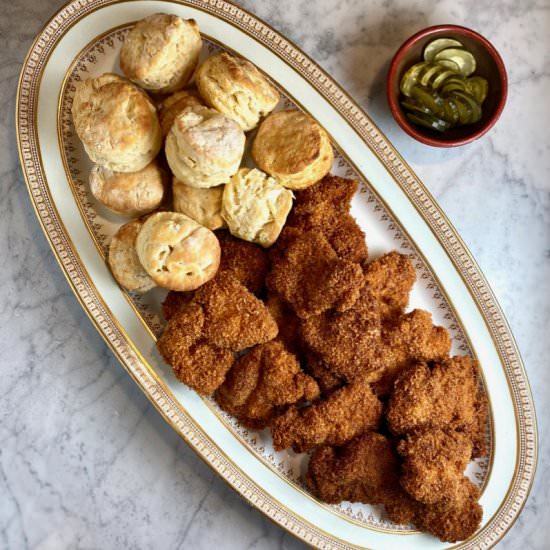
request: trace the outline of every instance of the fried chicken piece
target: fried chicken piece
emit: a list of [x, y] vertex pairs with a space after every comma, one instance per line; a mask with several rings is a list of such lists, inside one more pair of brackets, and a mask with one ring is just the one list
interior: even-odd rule
[[321, 231], [327, 239], [339, 258], [361, 263], [367, 259], [368, 251], [365, 239], [365, 235], [349, 212], [351, 201], [358, 187], [357, 181], [343, 178], [336, 176], [327, 175], [321, 181], [307, 189], [296, 193], [295, 204], [287, 221], [287, 226], [299, 229], [304, 232], [314, 229]]
[[203, 336], [214, 345], [237, 352], [258, 344], [264, 343], [276, 337], [278, 332], [277, 324], [261, 300], [257, 298], [230, 273], [223, 272], [196, 290], [192, 303], [202, 306], [204, 317]]
[[367, 383], [357, 382], [344, 387], [331, 394], [327, 399], [315, 402], [309, 406], [299, 409], [293, 406], [274, 420], [272, 427], [273, 445], [276, 450], [280, 450], [290, 447], [296, 452], [304, 452], [321, 444], [336, 445], [342, 445], [354, 437], [368, 430], [376, 429], [379, 425], [382, 414], [382, 404], [373, 393]]
[[253, 243], [236, 238], [226, 231], [218, 231], [216, 232], [221, 248], [221, 258], [219, 272], [225, 272], [230, 271], [252, 294], [257, 294], [262, 290], [269, 266], [267, 254], [261, 247]]
[[345, 384], [345, 380], [337, 375], [330, 371], [320, 358], [319, 358], [312, 352], [307, 352], [305, 362], [306, 366], [306, 370], [317, 382], [321, 391], [325, 396], [328, 395]]
[[349, 381], [379, 369], [381, 365], [380, 348], [380, 336], [381, 332], [380, 319], [377, 302], [366, 284], [361, 290], [359, 297], [353, 306], [344, 312], [328, 311], [316, 316], [311, 316], [302, 322], [302, 336], [305, 343], [329, 371], [337, 376]]
[[282, 341], [289, 351], [300, 357], [302, 353], [302, 345], [300, 335], [300, 320], [292, 310], [283, 301], [277, 294], [271, 293], [267, 297], [265, 304], [268, 310], [276, 322], [278, 326], [279, 331], [277, 339]]
[[380, 315], [383, 320], [392, 319], [402, 314], [408, 305], [410, 292], [416, 280], [415, 268], [409, 256], [403, 255], [396, 251], [392, 251], [377, 259], [366, 266], [365, 275], [368, 284], [373, 294], [379, 303]]
[[315, 380], [303, 372], [294, 355], [288, 351], [280, 341], [275, 340], [255, 347], [236, 361], [228, 374], [224, 383], [216, 392], [216, 398], [221, 407], [238, 418], [244, 425], [253, 429], [261, 429], [269, 425], [273, 417], [284, 406], [314, 399], [319, 396], [319, 388]]
[[164, 301], [162, 303], [162, 312], [164, 317], [167, 321], [180, 309], [185, 306], [189, 304], [192, 299], [194, 295], [194, 291], [183, 292], [170, 290], [167, 294]]
[[403, 488], [417, 501], [427, 504], [433, 504], [443, 499], [454, 500], [460, 488], [465, 469], [469, 462], [472, 452], [472, 444], [468, 436], [459, 432], [436, 428], [427, 431], [410, 434], [396, 446], [398, 453], [403, 457], [402, 470], [400, 481]]
[[197, 304], [191, 304], [176, 311], [167, 324], [157, 344], [160, 353], [173, 370], [178, 379], [198, 392], [205, 395], [211, 394], [223, 381], [227, 372], [233, 364], [234, 356], [232, 352], [210, 344], [202, 336], [205, 319], [201, 306]]
[[443, 327], [433, 325], [431, 314], [426, 311], [418, 309], [400, 317], [393, 323], [387, 323], [383, 325], [382, 336], [382, 355], [384, 369], [381, 378], [373, 386], [377, 395], [387, 395], [392, 391], [395, 380], [399, 373], [412, 364], [419, 362], [434, 361], [441, 361], [448, 357], [451, 349], [451, 339], [447, 330]]
[[473, 445], [472, 458], [478, 458], [487, 456], [488, 452], [487, 443], [487, 429], [488, 415], [489, 415], [487, 398], [479, 386], [475, 407], [475, 419], [468, 431]]
[[403, 434], [414, 431], [440, 427], [464, 431], [472, 428], [476, 420], [476, 404], [478, 393], [478, 369], [476, 361], [466, 356], [457, 356], [437, 363], [431, 368], [425, 363], [420, 363], [405, 370], [397, 378], [387, 407], [386, 416], [389, 427], [394, 434]]
[[311, 456], [306, 477], [306, 482], [311, 491], [324, 502], [337, 503], [342, 501], [359, 502], [371, 504], [385, 504], [391, 512], [391, 520], [400, 523], [408, 523], [414, 518], [418, 506], [401, 488], [399, 482], [399, 461], [391, 442], [383, 435], [368, 431], [342, 447], [323, 446], [316, 449]]
[[272, 268], [266, 279], [268, 290], [277, 294], [290, 305], [299, 317], [304, 318], [321, 313], [332, 308], [343, 311], [351, 307], [356, 300], [364, 283], [364, 277], [360, 266], [356, 263], [338, 259], [337, 255], [321, 232], [316, 230], [304, 233], [294, 230], [283, 237], [285, 246], [276, 250], [276, 254], [271, 254]]
[[480, 494], [479, 489], [466, 477], [462, 477], [458, 492], [455, 498], [449, 501], [443, 500], [435, 504], [421, 506], [417, 512], [414, 522], [418, 528], [437, 537], [442, 541], [452, 543], [467, 539], [475, 533], [481, 523], [483, 511], [478, 501]]

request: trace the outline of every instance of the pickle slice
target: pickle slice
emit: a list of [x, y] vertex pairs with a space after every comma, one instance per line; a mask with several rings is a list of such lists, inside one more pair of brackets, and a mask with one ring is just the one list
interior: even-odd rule
[[448, 38], [440, 38], [432, 41], [425, 47], [423, 56], [424, 60], [428, 62], [432, 62], [437, 53], [438, 53], [442, 50], [453, 47], [463, 47], [462, 43], [456, 40]]
[[481, 105], [486, 98], [488, 93], [488, 84], [487, 80], [482, 77], [478, 76], [474, 76], [466, 79], [466, 90], [475, 98], [477, 102]]
[[427, 70], [422, 71], [421, 75], [419, 79], [419, 83], [423, 86], [430, 86], [430, 82], [437, 77], [444, 68], [436, 64], [431, 64], [425, 69]]
[[467, 77], [475, 71], [476, 67], [476, 62], [474, 56], [467, 50], [456, 48], [447, 48], [440, 51], [434, 56], [434, 61], [438, 62], [443, 60], [448, 61], [452, 61], [458, 65], [460, 74], [465, 77]]
[[457, 108], [459, 115], [459, 121], [458, 121], [460, 125], [466, 125], [471, 122], [472, 112], [470, 105], [467, 101], [462, 98], [455, 95], [461, 92], [454, 92], [452, 98], [453, 101]]
[[429, 109], [434, 115], [441, 116], [443, 109], [443, 100], [439, 95], [419, 86], [412, 86], [411, 93], [412, 97]]
[[433, 116], [419, 113], [407, 113], [406, 115], [409, 120], [415, 124], [442, 132], [450, 128], [450, 124], [443, 120]]
[[459, 113], [458, 108], [452, 98], [445, 98], [443, 104], [445, 113], [443, 119], [448, 122], [453, 126], [459, 122]]
[[422, 104], [412, 99], [408, 99], [410, 100], [405, 100], [401, 101], [401, 106], [408, 111], [412, 111], [425, 114], [431, 114], [430, 109]]
[[460, 68], [458, 64], [453, 61], [449, 60], [441, 59], [443, 60], [438, 60], [437, 63], [438, 64], [449, 69], [450, 70], [458, 74], [460, 74]]
[[425, 62], [421, 62], [416, 64], [409, 68], [403, 76], [400, 83], [400, 90], [405, 96], [410, 97], [411, 95], [411, 90], [414, 85], [417, 84], [418, 77], [420, 73], [428, 64]]
[[456, 91], [453, 95], [454, 98], [459, 98], [463, 100], [468, 104], [471, 114], [468, 123], [474, 123], [480, 120], [482, 112], [479, 104], [473, 96], [465, 92]]
[[432, 89], [438, 90], [442, 85], [446, 83], [448, 79], [458, 74], [448, 69], [441, 67], [441, 72], [435, 77], [431, 83]]

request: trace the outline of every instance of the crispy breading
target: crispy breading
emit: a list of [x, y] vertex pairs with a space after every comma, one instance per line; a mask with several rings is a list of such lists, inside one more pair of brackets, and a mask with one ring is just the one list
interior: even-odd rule
[[487, 433], [487, 425], [489, 412], [488, 407], [488, 401], [486, 395], [479, 386], [475, 407], [475, 419], [468, 431], [473, 445], [472, 458], [478, 458], [488, 456]]
[[325, 396], [328, 395], [345, 384], [345, 380], [329, 370], [323, 362], [315, 353], [308, 351], [305, 357], [305, 369], [317, 382], [321, 391]]
[[479, 489], [467, 478], [463, 476], [456, 497], [449, 501], [443, 500], [435, 504], [421, 506], [417, 512], [414, 522], [418, 528], [437, 537], [442, 541], [454, 543], [469, 538], [479, 527], [483, 514], [482, 508], [477, 501], [480, 495]]
[[315, 380], [303, 372], [294, 355], [288, 351], [280, 341], [275, 340], [255, 347], [237, 360], [228, 374], [224, 383], [216, 392], [216, 399], [222, 408], [235, 416], [245, 425], [254, 429], [261, 429], [269, 425], [273, 417], [284, 406], [314, 399], [319, 396], [319, 388]]
[[321, 313], [332, 308], [343, 311], [351, 307], [359, 295], [360, 290], [364, 283], [364, 277], [360, 266], [356, 263], [339, 259], [327, 240], [320, 231], [313, 230], [306, 233], [295, 231], [284, 237], [285, 247], [278, 249], [276, 254], [271, 255], [272, 267], [266, 279], [268, 290], [278, 294], [286, 303], [290, 305], [299, 317], [304, 318]]
[[464, 356], [456, 356], [441, 362], [435, 363], [431, 368], [425, 363], [420, 363], [405, 370], [396, 379], [386, 413], [389, 427], [394, 434], [403, 434], [419, 429], [444, 428], [464, 430], [472, 427], [476, 419], [476, 402], [479, 389], [477, 363], [472, 358]]
[[313, 452], [310, 459], [306, 476], [306, 482], [311, 491], [323, 501], [329, 503], [337, 503], [342, 501], [359, 502], [370, 504], [385, 504], [391, 511], [391, 519], [400, 523], [409, 523], [413, 518], [418, 506], [401, 488], [399, 482], [399, 461], [391, 442], [383, 435], [368, 431], [342, 447], [322, 446]]
[[282, 341], [288, 350], [299, 357], [302, 355], [302, 346], [300, 334], [300, 320], [291, 308], [285, 304], [281, 298], [276, 293], [269, 293], [265, 302], [267, 308], [277, 324], [279, 331], [277, 339]]
[[460, 488], [465, 469], [470, 460], [472, 449], [472, 444], [468, 435], [459, 432], [435, 428], [427, 431], [409, 434], [397, 446], [398, 452], [403, 459], [400, 481], [403, 488], [417, 501], [428, 504], [432, 504], [444, 499], [451, 500], [456, 497], [457, 492]]
[[263, 303], [250, 292], [231, 273], [223, 272], [196, 290], [192, 303], [201, 305], [203, 309], [204, 319], [203, 335], [208, 341], [217, 346], [237, 352], [258, 344], [266, 342], [276, 337], [278, 332], [277, 324]]
[[353, 306], [344, 312], [340, 312], [331, 310], [315, 316], [311, 316], [302, 322], [302, 335], [304, 342], [330, 372], [348, 381], [379, 369], [381, 365], [380, 346], [381, 325], [377, 302], [366, 284], [361, 290], [359, 297]]
[[339, 258], [360, 263], [367, 259], [368, 251], [364, 233], [360, 228], [355, 220], [349, 213], [352, 198], [357, 190], [358, 185], [356, 181], [334, 176], [328, 175], [315, 185], [303, 191], [297, 192], [294, 206], [287, 220], [287, 227], [297, 228], [303, 232], [307, 232], [314, 229], [322, 232], [336, 253]]
[[192, 304], [178, 310], [168, 322], [163, 333], [157, 343], [159, 351], [168, 364], [170, 364], [177, 378], [201, 394], [207, 395], [213, 392], [223, 381], [234, 360], [234, 356], [231, 351], [219, 348], [206, 341], [202, 336], [205, 319], [201, 306], [197, 304]]
[[194, 293], [193, 291], [186, 292], [176, 291], [169, 291], [166, 296], [162, 304], [162, 313], [164, 317], [167, 321], [180, 309], [188, 304], [192, 300]]
[[402, 314], [408, 305], [410, 292], [416, 280], [415, 269], [410, 257], [396, 251], [392, 251], [373, 261], [366, 266], [365, 275], [368, 284], [373, 294], [379, 303], [380, 315], [383, 320], [392, 319]]
[[257, 294], [262, 290], [269, 265], [267, 254], [263, 248], [253, 243], [236, 238], [226, 231], [218, 231], [216, 232], [221, 248], [221, 256], [219, 272], [231, 271], [236, 278], [253, 293]]
[[319, 445], [342, 445], [363, 432], [377, 428], [380, 422], [382, 413], [382, 405], [366, 383], [358, 382], [344, 387], [334, 392], [325, 400], [317, 401], [306, 407], [299, 409], [293, 406], [280, 416], [275, 419], [272, 425], [273, 446], [277, 451], [290, 447], [297, 452], [304, 452]]
[[451, 339], [447, 330], [443, 327], [433, 325], [431, 314], [426, 311], [417, 309], [400, 317], [393, 322], [383, 323], [381, 352], [383, 367], [382, 376], [374, 385], [375, 392], [380, 395], [386, 395], [391, 392], [395, 380], [399, 373], [413, 363], [425, 361], [440, 361], [448, 357], [451, 349]]

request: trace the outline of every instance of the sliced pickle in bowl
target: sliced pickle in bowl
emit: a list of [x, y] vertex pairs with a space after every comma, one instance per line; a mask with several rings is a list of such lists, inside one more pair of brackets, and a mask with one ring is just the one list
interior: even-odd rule
[[482, 77], [478, 76], [472, 76], [466, 80], [466, 91], [470, 93], [476, 100], [480, 104], [482, 104], [486, 98], [488, 93], [488, 83], [486, 79]]
[[434, 61], [438, 62], [443, 61], [450, 61], [456, 64], [459, 68], [459, 72], [462, 76], [466, 77], [475, 72], [476, 66], [476, 61], [473, 55], [467, 50], [456, 48], [447, 48], [437, 53], [434, 58]]
[[405, 96], [410, 97], [412, 88], [417, 82], [418, 76], [423, 69], [429, 65], [425, 62], [421, 62], [416, 64], [409, 68], [403, 76], [400, 83], [400, 90]]
[[463, 47], [463, 44], [457, 40], [449, 38], [440, 38], [432, 41], [424, 48], [424, 52], [423, 56], [424, 60], [428, 62], [432, 62], [436, 54], [440, 51], [448, 48], [455, 47]]
[[406, 113], [407, 118], [413, 123], [427, 128], [436, 130], [442, 132], [450, 128], [450, 124], [447, 122], [434, 116], [420, 113]]
[[467, 123], [474, 123], [480, 120], [482, 111], [480, 106], [474, 97], [466, 92], [461, 92], [457, 91], [453, 93], [453, 98], [457, 98], [461, 99], [466, 103], [467, 103], [471, 114], [469, 119]]
[[471, 122], [472, 114], [472, 110], [470, 105], [468, 101], [462, 98], [455, 95], [461, 92], [455, 92], [451, 99], [453, 100], [457, 108], [459, 116], [459, 121], [457, 122], [461, 125], [466, 125]]
[[411, 98], [401, 101], [401, 105], [405, 110], [426, 114], [432, 114], [432, 111], [427, 107]]
[[417, 85], [412, 87], [411, 92], [412, 97], [425, 106], [436, 116], [441, 116], [443, 109], [443, 99], [436, 93], [434, 93], [427, 89]]

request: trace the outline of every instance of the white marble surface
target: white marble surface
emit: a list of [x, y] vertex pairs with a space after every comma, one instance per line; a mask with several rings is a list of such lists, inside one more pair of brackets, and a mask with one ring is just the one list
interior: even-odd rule
[[[341, 0], [282, 0], [270, 2], [247, 0], [241, 3], [291, 38], [325, 68], [363, 105], [432, 191], [469, 246], [500, 300], [520, 346], [535, 396], [541, 437], [539, 468], [533, 491], [520, 519], [498, 547], [506, 549], [542, 549], [550, 546], [550, 499], [548, 491], [550, 448], [548, 439], [550, 383], [548, 322], [550, 318], [550, 81], [550, 1], [434, 0]], [[300, 548], [301, 544], [253, 510], [221, 482], [163, 421], [119, 365], [77, 304], [49, 249], [33, 213], [18, 164], [14, 132], [14, 98], [20, 65], [33, 37], [51, 13], [63, 3], [59, 0], [4, 0], [0, 20], [0, 223], [2, 268], [0, 272], [0, 549], [129, 548]], [[463, 24], [483, 32], [500, 50], [509, 71], [510, 87], [508, 104], [497, 127], [479, 142], [454, 150], [439, 150], [420, 145], [401, 132], [388, 114], [383, 91], [385, 74], [391, 55], [405, 38], [426, 25], [448, 22]]]

